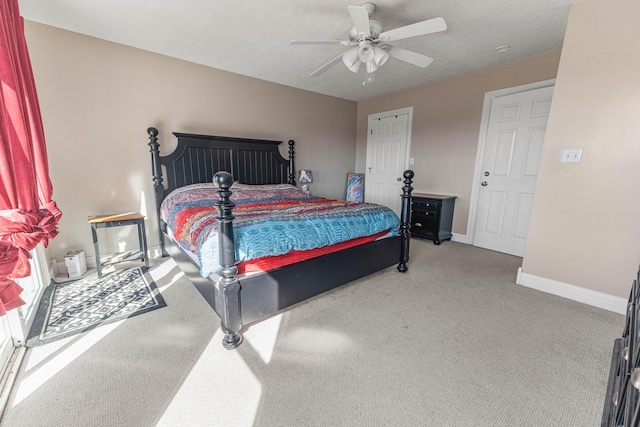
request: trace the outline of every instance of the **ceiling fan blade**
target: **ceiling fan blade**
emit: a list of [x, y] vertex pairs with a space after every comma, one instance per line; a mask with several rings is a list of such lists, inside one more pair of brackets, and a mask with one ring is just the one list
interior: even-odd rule
[[429, 34], [446, 30], [447, 28], [446, 23], [442, 17], [438, 17], [432, 19], [412, 24], [387, 31], [381, 33], [378, 38], [380, 41], [387, 42], [392, 42], [398, 40]]
[[342, 60], [342, 57], [344, 53], [342, 53], [310, 74], [311, 78], [319, 75], [323, 73], [334, 65]]
[[415, 52], [400, 48], [396, 47], [392, 47], [388, 52], [390, 56], [400, 60], [422, 68], [426, 68], [433, 60], [433, 58]]
[[369, 12], [365, 7], [359, 6], [348, 6], [348, 10], [352, 20], [355, 28], [358, 34], [363, 33], [370, 35]]
[[293, 40], [288, 43], [291, 45], [331, 45], [340, 44], [347, 45], [351, 43], [347, 41], [337, 40]]

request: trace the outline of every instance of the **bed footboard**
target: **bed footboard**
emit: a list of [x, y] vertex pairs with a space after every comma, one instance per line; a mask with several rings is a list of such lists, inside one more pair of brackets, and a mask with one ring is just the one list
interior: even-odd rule
[[[219, 215], [217, 219], [219, 223], [218, 233], [219, 255], [219, 261], [222, 268], [218, 286], [219, 295], [222, 299], [222, 307], [217, 311], [221, 318], [221, 327], [225, 334], [223, 341], [223, 346], [228, 349], [234, 349], [243, 341], [240, 331], [243, 326], [243, 310], [252, 313], [247, 320], [252, 321], [268, 314], [259, 309], [260, 315], [255, 315], [246, 307], [242, 307], [241, 290], [242, 286], [236, 277], [237, 272], [234, 241], [233, 222], [234, 217], [232, 211], [235, 205], [230, 199], [231, 193], [230, 188], [233, 183], [233, 176], [227, 172], [219, 172], [214, 175], [214, 182], [218, 188], [219, 200], [217, 204]], [[412, 181], [414, 174], [410, 169], [403, 173], [404, 179], [400, 224], [399, 230], [400, 246], [397, 269], [403, 273], [408, 271], [407, 263], [409, 259], [410, 239], [410, 225]], [[297, 295], [293, 297], [294, 303], [323, 292], [336, 286], [324, 284], [318, 288], [317, 292], [301, 297]], [[394, 264], [377, 261], [376, 268], [370, 269], [370, 273]], [[322, 282], [331, 282], [325, 278]]]

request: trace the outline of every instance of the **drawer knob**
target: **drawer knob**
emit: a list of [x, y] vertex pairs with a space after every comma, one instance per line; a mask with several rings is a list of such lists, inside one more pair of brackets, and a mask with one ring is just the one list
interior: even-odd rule
[[422, 227], [422, 224], [417, 222], [414, 224], [416, 227]]

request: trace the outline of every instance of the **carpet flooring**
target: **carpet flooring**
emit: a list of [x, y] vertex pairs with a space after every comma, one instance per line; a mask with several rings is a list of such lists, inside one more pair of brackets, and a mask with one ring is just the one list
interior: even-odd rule
[[392, 267], [314, 298], [246, 329], [244, 343], [234, 352], [222, 348], [219, 319], [171, 260], [159, 261], [149, 272], [167, 302], [167, 307], [27, 350], [1, 423], [8, 426], [462, 426], [486, 427], [596, 426], [600, 424], [613, 340], [623, 332], [624, 316], [517, 285], [514, 280], [522, 259], [454, 242], [436, 246], [427, 241], [412, 239], [408, 273], [400, 274]]

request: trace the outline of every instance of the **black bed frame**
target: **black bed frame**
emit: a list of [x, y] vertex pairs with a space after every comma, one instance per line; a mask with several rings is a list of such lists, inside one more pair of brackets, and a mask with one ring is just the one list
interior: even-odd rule
[[[170, 255], [221, 319], [221, 327], [224, 333], [223, 346], [229, 349], [235, 349], [242, 341], [241, 330], [251, 323], [264, 318], [304, 300], [364, 276], [396, 264], [399, 272], [406, 272], [409, 255], [411, 197], [413, 172], [409, 170], [404, 172], [400, 231], [398, 235], [254, 275], [236, 277], [237, 271], [233, 235], [233, 206], [230, 188], [234, 180], [247, 184], [266, 184], [287, 183], [295, 185], [294, 140], [289, 141], [289, 160], [285, 159], [278, 150], [279, 141], [174, 133], [178, 140], [177, 148], [169, 156], [160, 156], [157, 129], [152, 127], [147, 130], [152, 161], [152, 169], [159, 228], [159, 240], [163, 256]], [[219, 279], [199, 275], [199, 268], [183, 250], [168, 237], [166, 223], [159, 218], [160, 206], [165, 197], [176, 188], [192, 184], [214, 182], [218, 188], [219, 255], [222, 268]]]

